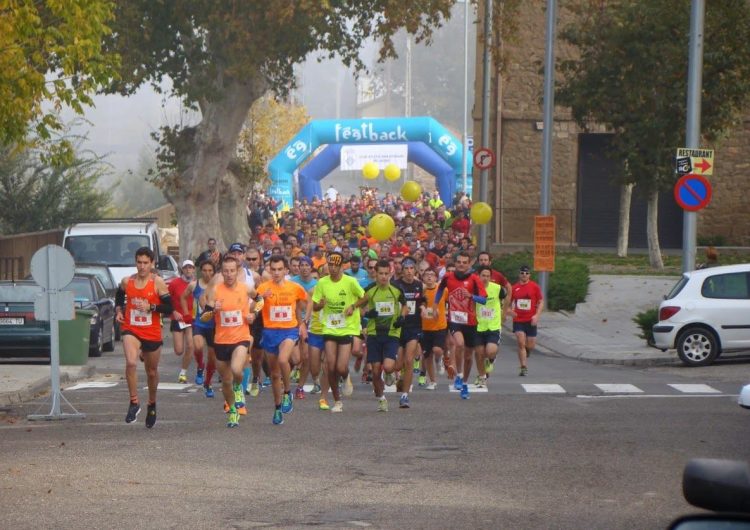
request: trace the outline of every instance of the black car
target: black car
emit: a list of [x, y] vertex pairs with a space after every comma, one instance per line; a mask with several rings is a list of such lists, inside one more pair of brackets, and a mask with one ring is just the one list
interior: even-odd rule
[[114, 350], [115, 332], [115, 317], [114, 300], [108, 296], [103, 285], [95, 274], [84, 274], [76, 273], [72, 281], [65, 289], [74, 293], [76, 308], [96, 311], [90, 322], [91, 327], [89, 355], [93, 357], [101, 356], [102, 351], [110, 351]]
[[[108, 265], [104, 263], [97, 263], [93, 262], [89, 263], [77, 262], [75, 265], [75, 274], [94, 274], [101, 282], [108, 297], [114, 300], [118, 287], [118, 285]], [[119, 323], [115, 322], [115, 340], [120, 340], [120, 332]]]

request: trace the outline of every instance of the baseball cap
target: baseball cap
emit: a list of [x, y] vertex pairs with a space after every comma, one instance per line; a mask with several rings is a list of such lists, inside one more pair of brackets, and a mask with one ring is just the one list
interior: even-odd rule
[[530, 272], [530, 270], [529, 266], [524, 264], [525, 265], [521, 265], [519, 269], [519, 272]]
[[234, 243], [229, 246], [228, 253], [239, 252], [245, 252], [245, 246], [241, 243]]
[[194, 267], [195, 265], [193, 261], [189, 259], [187, 259], [182, 262], [181, 267], [183, 268], [187, 266], [190, 266]]

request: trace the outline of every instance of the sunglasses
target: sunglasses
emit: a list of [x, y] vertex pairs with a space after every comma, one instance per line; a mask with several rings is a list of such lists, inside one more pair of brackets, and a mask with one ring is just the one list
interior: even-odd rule
[[520, 274], [523, 275], [530, 275], [530, 272], [526, 271], [520, 271]]
[[245, 260], [249, 262], [252, 261], [257, 261], [258, 259], [258, 257], [247, 257]]

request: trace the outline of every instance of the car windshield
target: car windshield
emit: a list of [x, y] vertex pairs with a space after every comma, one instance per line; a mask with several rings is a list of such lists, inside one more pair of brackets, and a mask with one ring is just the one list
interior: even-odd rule
[[105, 268], [97, 267], [76, 266], [76, 272], [80, 273], [96, 275], [101, 282], [105, 289], [112, 289], [116, 288], [116, 287], [110, 275]]
[[136, 250], [141, 247], [149, 247], [149, 237], [145, 235], [91, 235], [73, 236], [66, 238], [64, 246], [72, 255], [76, 262], [95, 262], [102, 263], [112, 266], [125, 266], [134, 267]]
[[91, 283], [88, 278], [74, 278], [72, 281], [64, 290], [69, 291], [73, 291], [76, 301], [89, 301], [94, 299]]
[[682, 276], [675, 286], [674, 286], [670, 292], [666, 295], [665, 300], [670, 300], [677, 296], [688, 282], [688, 276]]

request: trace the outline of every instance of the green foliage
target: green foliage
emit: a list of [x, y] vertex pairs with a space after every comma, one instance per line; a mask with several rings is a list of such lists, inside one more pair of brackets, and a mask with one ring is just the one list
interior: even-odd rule
[[[110, 203], [110, 196], [95, 187], [108, 168], [101, 159], [87, 152], [74, 153], [72, 160], [49, 166], [44, 160], [42, 152], [28, 147], [4, 147], [0, 148], [0, 234], [11, 234], [38, 231], [63, 227], [77, 219], [96, 219], [104, 216]], [[60, 139], [75, 148], [81, 142], [66, 138]]]
[[119, 217], [131, 217], [150, 211], [168, 203], [161, 190], [150, 181], [152, 172], [156, 164], [154, 153], [144, 148], [141, 154], [138, 165], [135, 170], [129, 170], [121, 175], [112, 189], [114, 214]]
[[[555, 263], [555, 272], [550, 273], [547, 297], [545, 303], [547, 310], [574, 310], [576, 304], [585, 301], [590, 281], [588, 265], [584, 261], [563, 255], [557, 255]], [[517, 282], [518, 271], [521, 265], [527, 265], [533, 268], [533, 256], [527, 252], [519, 252], [498, 257], [493, 260], [493, 267], [500, 271], [513, 283]], [[538, 281], [538, 274], [532, 271], [532, 280]]]
[[654, 345], [654, 340], [652, 328], [658, 321], [658, 308], [654, 308], [639, 313], [631, 320], [638, 325], [642, 332], [639, 337], [646, 340], [649, 345]]
[[[578, 50], [580, 58], [562, 61], [558, 66], [563, 78], [556, 95], [556, 103], [570, 107], [578, 124], [584, 128], [593, 123], [604, 124], [615, 133], [611, 156], [622, 161], [625, 181], [638, 184], [635, 190], [647, 197], [652, 191], [670, 191], [675, 181], [673, 159], [675, 148], [684, 144], [685, 134], [690, 0], [626, 0], [603, 2], [596, 0], [578, 0], [570, 4], [577, 21], [561, 31], [561, 37]], [[707, 2], [705, 18], [702, 101], [702, 132], [707, 142], [714, 142], [736, 123], [750, 92], [750, 6], [746, 0], [724, 0], [720, 2]]]

